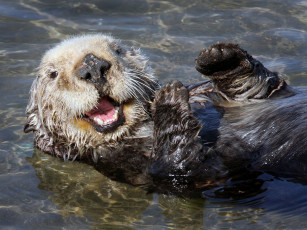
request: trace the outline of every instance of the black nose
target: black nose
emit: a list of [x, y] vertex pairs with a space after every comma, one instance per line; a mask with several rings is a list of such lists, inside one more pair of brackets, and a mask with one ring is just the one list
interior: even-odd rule
[[106, 80], [105, 76], [109, 69], [110, 69], [111, 65], [108, 61], [99, 58], [92, 54], [87, 54], [84, 59], [82, 63], [78, 70], [78, 76], [82, 79], [86, 80], [93, 83], [98, 83], [103, 84]]

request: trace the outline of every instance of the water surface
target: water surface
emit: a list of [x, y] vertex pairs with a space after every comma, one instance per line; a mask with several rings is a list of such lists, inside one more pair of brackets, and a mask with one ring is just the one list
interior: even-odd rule
[[246, 196], [238, 196], [229, 189], [221, 188], [206, 192], [203, 199], [192, 199], [149, 193], [139, 188], [112, 181], [99, 173], [89, 166], [75, 162], [64, 162], [34, 150], [31, 135], [25, 135], [22, 131], [25, 120], [25, 108], [28, 98], [28, 92], [41, 56], [50, 47], [61, 40], [75, 34], [102, 32], [111, 34], [129, 45], [140, 47], [149, 58], [156, 75], [162, 83], [176, 78], [186, 83], [198, 81], [202, 78], [194, 69], [194, 60], [200, 50], [217, 41], [237, 42], [273, 71], [279, 71], [293, 86], [307, 86], [307, 1], [288, 0], [280, 1], [215, 0], [209, 1], [162, 1], [146, 0], [79, 1], [1, 0], [0, 5], [0, 193], [0, 229], [7, 229], [222, 229], [302, 229], [307, 227], [307, 186], [282, 178], [275, 178], [269, 175], [263, 175], [250, 185], [254, 189]]

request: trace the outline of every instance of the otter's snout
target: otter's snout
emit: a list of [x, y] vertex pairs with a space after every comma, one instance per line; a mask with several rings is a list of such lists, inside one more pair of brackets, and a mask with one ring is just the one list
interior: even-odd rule
[[92, 54], [89, 54], [85, 56], [81, 65], [78, 69], [78, 77], [82, 79], [88, 81], [92, 83], [99, 84], [99, 85], [104, 84], [106, 80], [105, 76], [109, 69], [110, 69], [111, 65], [108, 61], [99, 58]]

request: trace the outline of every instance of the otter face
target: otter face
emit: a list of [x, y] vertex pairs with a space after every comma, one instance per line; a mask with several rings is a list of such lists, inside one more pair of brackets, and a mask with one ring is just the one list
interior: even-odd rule
[[30, 98], [27, 109], [28, 120], [24, 131], [34, 131], [37, 143], [39, 138], [45, 138], [44, 145], [49, 145], [53, 142], [60, 142], [68, 146], [73, 145], [81, 149], [96, 148], [105, 144], [119, 140], [133, 131], [140, 122], [148, 119], [148, 108], [158, 84], [153, 75], [151, 69], [147, 64], [147, 60], [140, 51], [133, 48], [129, 49], [121, 45], [119, 41], [109, 36], [99, 34], [76, 37], [66, 40], [46, 52], [39, 67], [38, 76], [34, 81], [30, 93]]

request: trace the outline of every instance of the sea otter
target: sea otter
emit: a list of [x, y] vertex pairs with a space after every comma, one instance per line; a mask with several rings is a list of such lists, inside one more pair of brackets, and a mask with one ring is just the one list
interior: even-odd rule
[[172, 187], [182, 183], [187, 183], [193, 187], [204, 187], [225, 180], [235, 174], [245, 171], [264, 170], [269, 172], [305, 178], [307, 174], [306, 163], [307, 132], [306, 117], [307, 94], [305, 89], [292, 89], [275, 73], [270, 72], [258, 61], [237, 45], [218, 43], [201, 52], [196, 61], [196, 69], [212, 80], [185, 86], [177, 81], [167, 84], [161, 88], [155, 78], [146, 58], [139, 49], [128, 48], [112, 37], [100, 34], [75, 37], [64, 41], [47, 52], [42, 59], [37, 76], [32, 85], [27, 110], [27, 121], [24, 132], [33, 131], [35, 136], [35, 146], [45, 152], [67, 160], [79, 160], [92, 165], [111, 178], [133, 184], [149, 184], [159, 187], [162, 180]]

